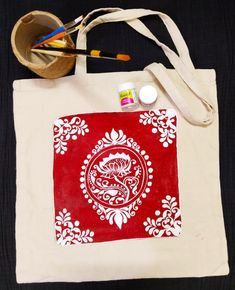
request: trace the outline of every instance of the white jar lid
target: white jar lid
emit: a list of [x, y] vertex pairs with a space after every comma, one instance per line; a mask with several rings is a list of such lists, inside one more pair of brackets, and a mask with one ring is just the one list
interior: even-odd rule
[[135, 87], [134, 83], [130, 82], [125, 82], [127, 83], [123, 83], [118, 86], [118, 91], [120, 92], [125, 90], [134, 89]]
[[157, 91], [153, 86], [149, 85], [146, 85], [142, 87], [139, 92], [139, 99], [142, 104], [146, 105], [150, 105], [156, 102], [157, 98]]

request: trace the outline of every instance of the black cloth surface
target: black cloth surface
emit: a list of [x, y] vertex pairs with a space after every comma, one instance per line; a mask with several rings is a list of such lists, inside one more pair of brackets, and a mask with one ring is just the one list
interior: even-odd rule
[[[1, 35], [0, 46], [0, 290], [8, 290], [19, 289], [26, 290], [103, 289], [126, 289], [197, 290], [235, 290], [235, 259], [234, 255], [235, 235], [235, 213], [234, 209], [235, 201], [235, 128], [234, 124], [235, 102], [235, 65], [234, 61], [235, 31], [235, 6], [234, 0], [229, 1], [209, 0], [173, 0], [143, 1], [137, 0], [121, 1], [73, 1], [59, 0], [55, 1], [35, 0], [7, 1], [1, 0], [0, 5], [0, 31]], [[11, 31], [16, 21], [23, 15], [33, 10], [43, 10], [51, 12], [59, 17], [65, 23], [96, 8], [109, 6], [125, 8], [147, 8], [164, 12], [171, 16], [180, 29], [187, 43], [196, 68], [215, 68], [217, 75], [218, 96], [220, 123], [220, 161], [222, 198], [229, 255], [230, 275], [221, 277], [166, 279], [148, 279], [82, 283], [63, 283], [17, 284], [15, 277], [15, 210], [16, 188], [16, 147], [13, 118], [12, 85], [13, 79], [32, 78], [38, 77], [18, 63], [11, 50], [10, 39]], [[97, 59], [88, 61], [88, 72], [95, 72], [142, 70], [145, 66], [154, 61], [161, 62], [168, 67], [171, 67], [168, 61], [159, 48], [134, 31], [124, 23], [117, 24], [105, 24], [95, 28], [89, 33], [88, 48], [98, 48], [108, 51], [128, 51], [133, 57], [132, 61], [125, 63]], [[173, 46], [165, 29], [156, 17], [148, 17], [143, 20], [163, 42]]]

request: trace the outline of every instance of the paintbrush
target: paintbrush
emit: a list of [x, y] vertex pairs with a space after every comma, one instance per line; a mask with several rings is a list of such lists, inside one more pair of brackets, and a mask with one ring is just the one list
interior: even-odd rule
[[53, 47], [57, 47], [61, 48], [66, 47], [66, 42], [61, 40], [56, 40], [49, 42], [45, 45], [49, 45]]
[[35, 48], [52, 41], [56, 40], [74, 32], [81, 28], [81, 24], [78, 25], [78, 23], [80, 23], [83, 18], [83, 16], [79, 16], [79, 17], [72, 21], [59, 27], [47, 35], [43, 37], [36, 41], [32, 44], [32, 48]]
[[118, 53], [118, 54], [100, 51], [101, 50], [87, 50], [68, 48], [48, 47], [41, 47], [38, 49], [31, 49], [32, 52], [35, 52], [49, 54], [56, 56], [69, 57], [74, 57], [80, 55], [85, 55], [89, 57], [105, 58], [123, 61], [128, 61], [131, 59], [130, 55], [126, 54], [122, 54]]

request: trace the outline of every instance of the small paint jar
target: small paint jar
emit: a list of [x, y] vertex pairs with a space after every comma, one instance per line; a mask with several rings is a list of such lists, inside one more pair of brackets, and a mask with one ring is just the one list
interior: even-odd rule
[[150, 106], [154, 104], [156, 102], [158, 94], [157, 95], [157, 91], [153, 86], [149, 85], [146, 85], [142, 87], [139, 92], [139, 99], [140, 103], [144, 106]]
[[131, 82], [126, 82], [128, 83], [124, 83], [120, 84], [118, 88], [119, 98], [122, 110], [125, 111], [131, 111], [138, 107], [139, 103], [138, 102], [138, 98], [136, 92], [135, 85]]

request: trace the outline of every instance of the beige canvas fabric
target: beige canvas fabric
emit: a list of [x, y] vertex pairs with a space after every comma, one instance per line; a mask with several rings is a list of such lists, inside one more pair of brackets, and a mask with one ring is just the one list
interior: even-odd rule
[[[152, 64], [143, 71], [94, 74], [86, 74], [85, 58], [79, 57], [75, 75], [53, 80], [31, 79], [14, 81], [14, 113], [17, 144], [17, 190], [16, 213], [16, 252], [17, 256], [16, 273], [18, 283], [64, 281], [74, 282], [159, 277], [194, 277], [224, 275], [228, 274], [227, 250], [221, 202], [219, 172], [218, 113], [216, 90], [216, 78], [214, 70], [195, 70], [190, 58], [187, 47], [175, 24], [167, 15], [149, 10], [137, 9], [123, 11], [118, 8], [108, 8], [106, 14], [95, 19], [80, 31], [77, 46], [83, 49], [86, 45], [86, 33], [96, 25], [104, 22], [125, 21], [136, 30], [160, 45], [176, 70], [166, 69], [160, 64]], [[180, 237], [162, 238], [134, 239], [63, 247], [56, 244], [54, 225], [53, 174], [53, 123], [56, 118], [72, 114], [109, 111], [121, 111], [117, 95], [117, 88], [120, 83], [133, 81], [138, 89], [144, 84], [152, 84], [157, 87], [159, 96], [155, 108], [175, 108], [178, 116], [178, 133], [177, 137], [180, 204], [182, 215], [182, 233]], [[164, 22], [175, 43], [179, 56], [157, 40], [137, 17], [156, 13]]]

